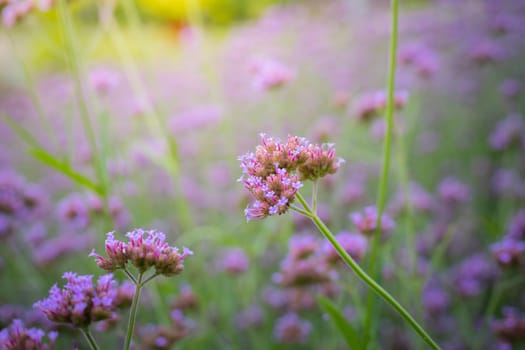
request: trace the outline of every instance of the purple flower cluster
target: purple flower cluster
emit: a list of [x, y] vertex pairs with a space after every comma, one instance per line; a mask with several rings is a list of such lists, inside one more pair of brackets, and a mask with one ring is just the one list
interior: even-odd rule
[[274, 328], [274, 336], [277, 341], [281, 343], [295, 344], [298, 343], [305, 343], [312, 329], [311, 323], [298, 317], [298, 315], [294, 313], [288, 313], [277, 320], [276, 324]]
[[109, 319], [114, 316], [115, 306], [115, 301], [117, 297], [117, 283], [113, 278], [112, 274], [108, 274], [100, 276], [96, 284], [93, 284], [93, 275], [78, 275], [72, 272], [67, 272], [62, 276], [67, 282], [61, 290], [56, 284], [51, 288], [49, 297], [35, 303], [34, 307], [42, 311], [51, 321], [59, 323], [66, 323], [79, 328], [86, 328], [93, 322]]
[[[343, 248], [354, 260], [359, 261], [361, 260], [366, 252], [368, 244], [366, 237], [361, 234], [343, 231], [335, 235], [336, 239]], [[341, 261], [342, 262], [341, 258], [335, 249], [330, 242], [326, 241], [323, 244], [322, 248], [326, 259], [329, 264], [335, 264]]]
[[[356, 227], [359, 232], [365, 235], [371, 235], [376, 231], [377, 227], [378, 217], [377, 208], [374, 206], [369, 206], [364, 208], [362, 212], [355, 212], [350, 214], [350, 218]], [[380, 229], [382, 234], [388, 234], [395, 228], [395, 224], [393, 220], [386, 214], [382, 214], [380, 222]]]
[[429, 78], [435, 75], [439, 68], [439, 64], [436, 53], [432, 50], [427, 47], [422, 46], [417, 44], [411, 44], [411, 45], [404, 47], [400, 49], [399, 58], [401, 63], [407, 66], [413, 66], [416, 72], [420, 77], [425, 78]]
[[471, 297], [479, 295], [483, 290], [486, 285], [496, 277], [497, 272], [494, 265], [484, 255], [476, 254], [465, 259], [458, 265], [453, 277], [454, 283], [454, 287], [459, 295], [466, 297]]
[[497, 263], [503, 268], [508, 268], [524, 266], [525, 262], [525, 210], [520, 210], [512, 217], [508, 224], [506, 233], [501, 240], [491, 245], [491, 251]]
[[287, 142], [283, 143], [279, 140], [261, 134], [261, 145], [257, 146], [255, 153], [249, 153], [239, 158], [244, 174], [239, 181], [243, 182], [246, 189], [251, 193], [255, 200], [251, 207], [247, 208], [245, 212], [247, 219], [263, 218], [273, 215], [280, 215], [286, 212], [293, 201], [297, 192], [302, 186], [301, 180], [314, 180], [336, 172], [344, 160], [335, 158], [335, 150], [333, 145], [324, 145], [310, 144], [306, 139], [293, 136], [288, 136]]
[[[57, 217], [61, 224], [70, 229], [82, 230], [88, 227], [93, 222], [95, 218], [99, 217], [104, 214], [105, 209], [103, 199], [95, 195], [91, 195], [85, 196], [79, 193], [72, 193], [59, 200], [56, 211]], [[119, 228], [125, 228], [129, 223], [129, 213], [123, 204], [120, 198], [112, 195], [108, 200], [108, 211], [115, 225]]]
[[450, 204], [456, 204], [463, 203], [467, 202], [470, 198], [470, 193], [469, 189], [465, 184], [454, 178], [449, 176], [449, 177], [444, 178], [438, 187], [438, 195], [445, 203]]
[[95, 257], [97, 265], [101, 268], [108, 271], [114, 271], [120, 269], [125, 269], [128, 262], [132, 264], [141, 274], [149, 269], [154, 268], [156, 274], [161, 274], [167, 276], [171, 276], [179, 274], [183, 271], [184, 267], [183, 263], [185, 258], [189, 255], [193, 255], [192, 251], [184, 246], [182, 254], [179, 252], [178, 248], [169, 246], [165, 241], [165, 237], [164, 233], [152, 230], [148, 231], [140, 229], [136, 229], [127, 233], [128, 242], [123, 242], [115, 239], [113, 231], [108, 233], [105, 243], [105, 249], [108, 256], [107, 258], [100, 256], [93, 250], [90, 255]]
[[[359, 121], [368, 121], [376, 117], [380, 116], [386, 107], [387, 103], [387, 94], [383, 91], [373, 91], [359, 96], [354, 103], [353, 108], [353, 113]], [[394, 96], [394, 104], [396, 109], [402, 109], [408, 101], [409, 93], [403, 90], [401, 91], [397, 91]]]
[[54, 331], [47, 334], [48, 342], [43, 341], [46, 334], [43, 330], [36, 328], [26, 328], [23, 322], [19, 319], [14, 319], [10, 326], [0, 331], [0, 350], [52, 350], [55, 346], [55, 341], [58, 335], [58, 333]]
[[489, 142], [492, 149], [499, 151], [505, 150], [515, 146], [525, 145], [525, 122], [522, 116], [517, 114], [512, 114], [498, 122], [493, 131], [489, 137]]
[[0, 216], [4, 222], [1, 227], [9, 224], [13, 225], [17, 222], [24, 222], [36, 218], [42, 211], [48, 199], [44, 191], [39, 187], [35, 185], [27, 183], [21, 176], [13, 172], [4, 171], [0, 173]]
[[[521, 313], [514, 308], [507, 307], [503, 309], [503, 318], [494, 320], [491, 325], [493, 331], [504, 343], [511, 344], [515, 342], [522, 342], [525, 338], [525, 315]], [[513, 349], [512, 344], [508, 349]]]
[[255, 90], [262, 91], [276, 89], [285, 85], [296, 77], [292, 69], [277, 60], [271, 59], [259, 59], [253, 61], [250, 65], [249, 69], [253, 75], [253, 79], [252, 83]]
[[230, 274], [239, 274], [244, 272], [248, 270], [250, 263], [249, 257], [246, 254], [242, 248], [230, 248], [223, 253], [222, 259], [218, 263], [222, 271], [224, 271]]

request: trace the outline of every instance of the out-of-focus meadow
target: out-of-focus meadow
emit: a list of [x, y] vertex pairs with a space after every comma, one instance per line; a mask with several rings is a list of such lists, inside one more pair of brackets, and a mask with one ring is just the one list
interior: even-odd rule
[[[309, 220], [295, 212], [247, 221], [243, 210], [253, 202], [240, 179], [239, 156], [254, 150], [262, 133], [284, 140], [290, 135], [304, 136], [314, 143], [334, 143], [338, 156], [345, 160], [337, 172], [319, 181], [317, 205], [319, 215], [354, 259], [400, 301], [443, 349], [523, 349], [525, 345], [525, 78], [525, 3], [519, 0], [401, 1], [395, 89], [395, 110], [385, 215], [388, 224], [374, 248], [364, 224], [374, 216], [383, 164], [390, 19], [389, 1], [374, 0], [272, 1], [197, 0], [1, 1], [2, 23], [0, 34], [0, 330], [0, 350], [7, 349], [14, 319], [47, 332], [57, 330], [55, 349], [89, 349], [83, 337], [72, 328], [49, 321], [34, 303], [47, 297], [53, 284], [62, 285], [64, 271], [102, 276], [90, 251], [104, 252], [107, 232], [114, 231], [119, 238], [135, 228], [165, 232], [168, 243], [193, 250], [180, 276], [156, 278], [143, 290], [136, 323], [135, 349], [345, 349], [349, 343], [370, 349], [424, 349], [424, 343], [384, 300], [369, 294], [365, 285], [346, 267]], [[119, 313], [90, 327], [102, 349], [122, 348], [129, 311], [123, 305]], [[124, 273], [115, 270], [120, 295], [132, 295]], [[305, 184], [301, 191], [309, 195], [313, 186]]]

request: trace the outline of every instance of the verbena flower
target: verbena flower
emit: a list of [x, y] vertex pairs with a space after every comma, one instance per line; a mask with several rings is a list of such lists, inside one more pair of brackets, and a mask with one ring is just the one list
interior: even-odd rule
[[470, 192], [468, 186], [456, 179], [452, 177], [445, 177], [441, 182], [438, 187], [437, 191], [439, 196], [442, 200], [448, 204], [462, 203], [467, 202], [470, 198]]
[[264, 316], [262, 308], [257, 305], [253, 304], [242, 310], [235, 316], [235, 323], [238, 329], [245, 330], [250, 328], [254, 328], [258, 327], [262, 325]]
[[[364, 255], [367, 249], [368, 242], [365, 236], [357, 233], [352, 233], [343, 231], [334, 236], [345, 251], [353, 258], [357, 261], [360, 261]], [[334, 264], [342, 261], [340, 256], [330, 242], [324, 241], [322, 248], [322, 252], [326, 261], [330, 264]]]
[[523, 261], [525, 257], [525, 242], [515, 240], [511, 238], [506, 237], [502, 240], [491, 245], [491, 251], [498, 264], [502, 267], [512, 267], [519, 266]]
[[199, 301], [191, 286], [184, 283], [180, 288], [179, 294], [175, 300], [170, 305], [172, 309], [181, 310], [181, 311], [194, 310], [199, 307]]
[[300, 319], [295, 313], [288, 313], [277, 320], [274, 330], [274, 336], [278, 342], [294, 344], [295, 343], [305, 343], [312, 329], [311, 323], [305, 320]]
[[525, 123], [522, 116], [518, 114], [511, 114], [498, 122], [489, 137], [489, 141], [490, 145], [493, 150], [501, 151], [525, 143]]
[[66, 272], [62, 277], [68, 281], [61, 290], [56, 284], [51, 288], [49, 297], [40, 301], [36, 302], [33, 306], [43, 312], [51, 321], [61, 323], [66, 323], [79, 328], [86, 328], [93, 322], [109, 319], [113, 316], [115, 309], [115, 300], [117, 296], [117, 283], [113, 278], [112, 274], [101, 275], [95, 285], [92, 280], [93, 275], [78, 275], [72, 272]]
[[340, 166], [345, 161], [340, 158], [335, 159], [335, 151], [334, 144], [323, 144], [320, 146], [316, 144], [310, 144], [306, 150], [309, 156], [307, 161], [300, 165], [298, 170], [300, 175], [300, 180], [315, 180], [323, 177], [327, 175], [336, 173]]
[[97, 265], [101, 268], [108, 271], [112, 271], [126, 268], [126, 264], [130, 262], [141, 274], [153, 267], [156, 274], [161, 274], [167, 276], [171, 276], [179, 274], [183, 271], [184, 267], [183, 263], [185, 258], [189, 255], [193, 255], [192, 251], [184, 246], [182, 254], [178, 248], [169, 246], [165, 241], [165, 237], [164, 233], [153, 230], [146, 231], [141, 229], [137, 229], [127, 233], [128, 242], [123, 242], [115, 239], [113, 231], [108, 233], [105, 243], [106, 257], [96, 254], [94, 249], [90, 255], [95, 257]]
[[494, 320], [491, 325], [492, 331], [502, 340], [511, 343], [519, 341], [523, 341], [525, 338], [525, 315], [521, 313], [516, 309], [511, 307], [505, 307], [503, 310], [503, 318]]
[[49, 342], [45, 342], [44, 338], [46, 334], [43, 330], [36, 328], [26, 328], [23, 322], [19, 319], [14, 319], [10, 326], [0, 331], [0, 350], [52, 350], [55, 346], [55, 341], [58, 335], [58, 333], [54, 331], [47, 334]]
[[244, 272], [249, 268], [250, 262], [249, 258], [246, 254], [243, 249], [239, 248], [230, 248], [223, 254], [222, 259], [218, 263], [221, 269], [222, 270], [230, 274], [238, 274]]
[[310, 144], [306, 139], [289, 135], [285, 143], [261, 133], [261, 145], [257, 146], [255, 152], [251, 152], [239, 157], [244, 175], [238, 180], [243, 182], [246, 189], [251, 193], [255, 200], [253, 204], [245, 210], [245, 214], [248, 219], [263, 218], [273, 215], [280, 215], [286, 212], [294, 200], [298, 191], [303, 185], [300, 180], [314, 180], [336, 172], [343, 160], [335, 158], [335, 150], [333, 145], [324, 144], [320, 146], [316, 144]]
[[[359, 232], [365, 235], [369, 235], [374, 233], [377, 228], [378, 214], [376, 206], [369, 206], [364, 208], [363, 212], [355, 212], [350, 214], [350, 218], [356, 227]], [[383, 234], [387, 234], [394, 229], [395, 225], [394, 221], [386, 214], [382, 214], [380, 222], [380, 229]]]
[[265, 91], [275, 89], [285, 85], [295, 78], [295, 72], [281, 62], [271, 59], [262, 59], [251, 62], [250, 69], [253, 74], [253, 79], [252, 83], [255, 90], [260, 91]]

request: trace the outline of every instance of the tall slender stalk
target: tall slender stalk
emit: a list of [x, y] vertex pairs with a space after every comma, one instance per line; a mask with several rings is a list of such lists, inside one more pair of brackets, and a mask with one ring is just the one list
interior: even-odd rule
[[[393, 128], [394, 108], [394, 96], [396, 65], [398, 30], [398, 15], [399, 9], [398, 0], [391, 0], [391, 31], [388, 61], [387, 101], [386, 112], [386, 131], [383, 146], [383, 154], [382, 167], [377, 199], [377, 214], [376, 231], [373, 235], [369, 258], [369, 270], [374, 279], [376, 275], [378, 243], [380, 232], [381, 222], [381, 218], [385, 208], [388, 184], [388, 178], [390, 167]], [[365, 345], [370, 340], [373, 329], [374, 305], [373, 294], [370, 289], [367, 296], [367, 315], [365, 321]]]
[[431, 348], [436, 349], [440, 349], [439, 347], [419, 324], [401, 304], [361, 268], [339, 243], [331, 232], [317, 215], [312, 210], [300, 193], [297, 193], [296, 197], [304, 208], [309, 214], [308, 216], [314, 223], [319, 230], [323, 235], [329, 241], [339, 254], [345, 263], [357, 274], [359, 278], [369, 286], [370, 290], [376, 293], [381, 297], [395, 309], [412, 327]]

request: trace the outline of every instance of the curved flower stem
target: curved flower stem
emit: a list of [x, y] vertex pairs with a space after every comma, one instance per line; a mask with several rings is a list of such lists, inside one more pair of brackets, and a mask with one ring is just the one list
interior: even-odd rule
[[88, 327], [85, 328], [80, 328], [81, 331], [85, 337], [90, 346], [91, 349], [94, 350], [99, 350], [99, 348], [95, 340], [91, 334]]
[[293, 205], [291, 205], [290, 208], [291, 209], [305, 216], [310, 217], [311, 217], [311, 214], [308, 212]]
[[439, 347], [419, 324], [399, 302], [368, 275], [354, 260], [337, 241], [332, 233], [315, 213], [312, 213], [311, 209], [299, 192], [297, 193], [297, 197], [300, 203], [304, 206], [306, 210], [310, 212], [310, 217], [316, 226], [326, 239], [328, 239], [347, 265], [357, 274], [359, 278], [369, 286], [371, 290], [372, 290], [380, 296], [396, 310], [412, 327], [431, 348], [436, 349], [440, 349]]
[[132, 337], [134, 332], [134, 327], [136, 316], [139, 298], [141, 289], [143, 285], [142, 282], [143, 273], [140, 273], [136, 284], [135, 285], [135, 293], [132, 302], [129, 319], [128, 326], [125, 343], [124, 350], [129, 350], [131, 342]]

